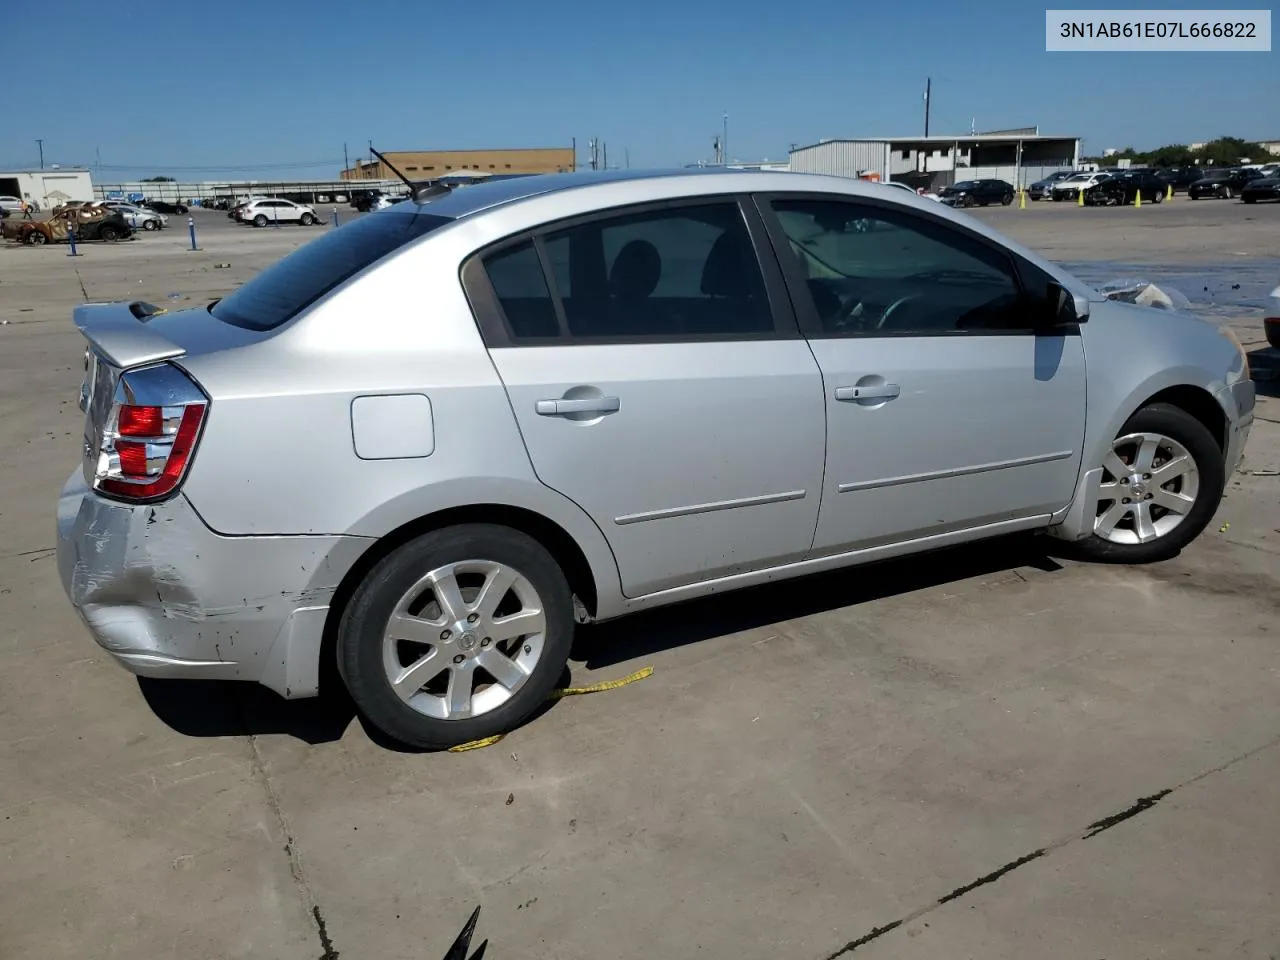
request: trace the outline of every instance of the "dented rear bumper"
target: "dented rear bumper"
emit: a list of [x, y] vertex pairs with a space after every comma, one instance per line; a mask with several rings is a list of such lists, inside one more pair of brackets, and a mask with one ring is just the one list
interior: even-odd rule
[[101, 498], [88, 489], [79, 470], [70, 477], [60, 496], [57, 515], [57, 559], [64, 590], [98, 644], [128, 670], [143, 677], [231, 679], [257, 681], [292, 699], [318, 693], [320, 643], [330, 601], [341, 579], [372, 541], [365, 538], [336, 536], [224, 537], [210, 530], [183, 496], [155, 505], [126, 505]]

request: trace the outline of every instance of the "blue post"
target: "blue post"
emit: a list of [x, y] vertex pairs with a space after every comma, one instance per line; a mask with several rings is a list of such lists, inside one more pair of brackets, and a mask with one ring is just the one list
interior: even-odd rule
[[278, 229], [279, 228], [278, 211], [278, 207], [273, 207], [274, 227]]
[[188, 221], [191, 248], [192, 252], [197, 250], [196, 235], [193, 215], [189, 216]]
[[334, 227], [339, 227], [339, 216], [338, 211], [336, 206], [332, 208], [332, 222]]
[[69, 224], [68, 233], [70, 248], [68, 256], [73, 257], [78, 256], [75, 239], [75, 231], [74, 224]]

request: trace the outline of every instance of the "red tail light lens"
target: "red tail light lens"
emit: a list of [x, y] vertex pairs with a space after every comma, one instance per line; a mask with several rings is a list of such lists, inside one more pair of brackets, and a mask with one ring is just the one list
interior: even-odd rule
[[191, 463], [208, 407], [208, 398], [184, 372], [169, 364], [122, 373], [115, 389], [113, 404], [101, 423], [90, 423], [89, 436], [97, 436], [97, 449], [88, 451], [94, 489], [109, 497], [134, 502], [161, 500], [177, 491]]

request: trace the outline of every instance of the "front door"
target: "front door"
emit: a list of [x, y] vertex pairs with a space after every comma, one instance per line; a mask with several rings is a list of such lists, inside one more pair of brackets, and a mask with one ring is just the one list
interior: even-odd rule
[[818, 555], [1046, 516], [1069, 503], [1080, 466], [1085, 414], [1085, 364], [1079, 331], [1050, 334], [1033, 329], [1036, 304], [1013, 260], [1001, 247], [946, 221], [884, 202], [778, 197], [764, 207], [800, 316], [821, 370], [829, 426], [824, 493], [813, 551]]
[[536, 475], [589, 513], [613, 547], [625, 595], [632, 597], [800, 558], [810, 549], [820, 501], [825, 431], [821, 376], [808, 346], [795, 327], [774, 260], [759, 261], [757, 249], [769, 250], [754, 209], [745, 210], [735, 198], [652, 206], [580, 220], [530, 238], [519, 238], [482, 256], [483, 269], [466, 271], [469, 292], [498, 373], [504, 382]]

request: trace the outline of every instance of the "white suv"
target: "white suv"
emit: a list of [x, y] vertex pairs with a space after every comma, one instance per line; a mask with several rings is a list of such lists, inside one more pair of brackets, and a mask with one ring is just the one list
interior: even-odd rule
[[242, 209], [239, 215], [241, 221], [261, 227], [277, 222], [299, 223], [304, 226], [310, 226], [319, 220], [314, 208], [281, 199], [262, 199], [249, 202]]

